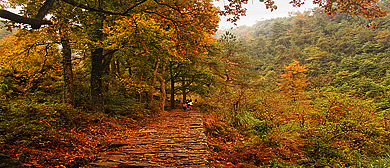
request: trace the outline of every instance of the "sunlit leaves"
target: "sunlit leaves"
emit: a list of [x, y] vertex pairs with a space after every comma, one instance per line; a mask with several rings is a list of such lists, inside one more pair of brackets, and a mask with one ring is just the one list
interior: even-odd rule
[[125, 46], [127, 47], [134, 48], [134, 54], [147, 56], [151, 51], [149, 50], [154, 50], [154, 52], [162, 52], [167, 51], [174, 55], [175, 53], [174, 49], [175, 42], [173, 37], [175, 36], [173, 30], [169, 29], [163, 29], [163, 25], [154, 19], [139, 15], [137, 15], [132, 18], [118, 20], [111, 26], [107, 25], [103, 32], [109, 35], [105, 43], [108, 48], [113, 49], [119, 49]]

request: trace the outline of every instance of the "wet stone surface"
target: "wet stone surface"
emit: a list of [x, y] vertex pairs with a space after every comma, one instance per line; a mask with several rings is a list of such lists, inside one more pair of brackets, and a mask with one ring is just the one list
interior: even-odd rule
[[155, 123], [152, 123], [137, 131], [135, 139], [129, 143], [120, 145], [120, 144], [106, 152], [100, 154], [100, 157], [94, 162], [89, 165], [93, 167], [206, 167], [206, 159], [208, 155], [207, 137], [205, 135], [201, 118], [201, 114], [197, 110], [184, 112], [180, 110], [172, 112], [162, 120]]

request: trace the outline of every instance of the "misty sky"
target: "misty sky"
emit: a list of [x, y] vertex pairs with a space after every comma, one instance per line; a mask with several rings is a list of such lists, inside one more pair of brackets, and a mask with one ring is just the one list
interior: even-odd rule
[[[290, 4], [288, 3], [292, 0], [275, 0], [275, 3], [278, 7], [278, 9], [272, 12], [271, 13], [269, 9], [266, 9], [264, 3], [259, 2], [259, 0], [249, 0], [248, 4], [244, 6], [247, 8], [247, 12], [246, 16], [242, 17], [241, 18], [237, 23], [238, 26], [245, 25], [250, 26], [256, 23], [256, 21], [260, 21], [279, 17], [287, 17], [289, 14], [289, 12], [296, 12], [298, 11], [303, 12], [303, 11], [311, 9], [318, 6], [319, 5], [313, 5], [312, 0], [306, 0], [304, 5], [298, 8], [294, 7]], [[220, 29], [224, 29], [232, 27], [234, 25], [228, 22], [226, 22], [226, 18], [221, 16]], [[229, 2], [226, 0], [220, 0], [214, 2], [215, 5], [220, 7], [222, 10], [225, 3], [226, 4]]]

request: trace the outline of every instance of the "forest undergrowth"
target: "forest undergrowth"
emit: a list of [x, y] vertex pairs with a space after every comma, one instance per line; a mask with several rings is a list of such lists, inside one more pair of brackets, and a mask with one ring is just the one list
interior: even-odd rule
[[332, 92], [324, 92], [314, 91], [305, 93], [305, 99], [293, 100], [284, 94], [270, 90], [258, 90], [242, 99], [239, 106], [225, 106], [222, 104], [239, 99], [233, 96], [236, 89], [231, 88], [216, 93], [217, 97], [210, 97], [209, 103], [201, 108], [206, 112], [204, 120], [211, 152], [210, 157], [210, 164], [217, 167], [387, 167], [390, 163], [390, 152], [389, 111], [379, 111], [371, 101]]
[[112, 143], [124, 143], [132, 138], [135, 129], [142, 126], [145, 122], [158, 119], [158, 115], [144, 112], [133, 112], [127, 111], [127, 115], [121, 114], [94, 113], [87, 109], [79, 108], [74, 108], [69, 105], [59, 104], [29, 102], [25, 100], [8, 102], [3, 101], [0, 105], [2, 112], [0, 117], [1, 121], [0, 126], [0, 152], [14, 159], [17, 165], [22, 165], [28, 167], [83, 167], [95, 159], [99, 153], [108, 149]]

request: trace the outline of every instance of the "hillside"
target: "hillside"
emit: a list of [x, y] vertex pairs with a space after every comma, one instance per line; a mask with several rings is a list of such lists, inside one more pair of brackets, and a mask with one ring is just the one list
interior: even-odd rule
[[[209, 102], [215, 102], [207, 109], [214, 109], [212, 116], [205, 120], [211, 142], [216, 164], [232, 164], [236, 166], [272, 166], [281, 167], [292, 166], [315, 167], [380, 167], [388, 164], [389, 149], [390, 89], [390, 45], [389, 17], [377, 19], [368, 19], [341, 14], [331, 16], [324, 14], [321, 9], [315, 9], [311, 12], [299, 13], [292, 17], [280, 18], [259, 22], [252, 26], [242, 26], [229, 31], [222, 35], [220, 41], [227, 43], [226, 56], [234, 68], [240, 67], [241, 71], [248, 74], [236, 78], [231, 82], [236, 83], [215, 91], [212, 95], [219, 95], [218, 99], [211, 97]], [[234, 60], [240, 60], [241, 64], [235, 64]]]

